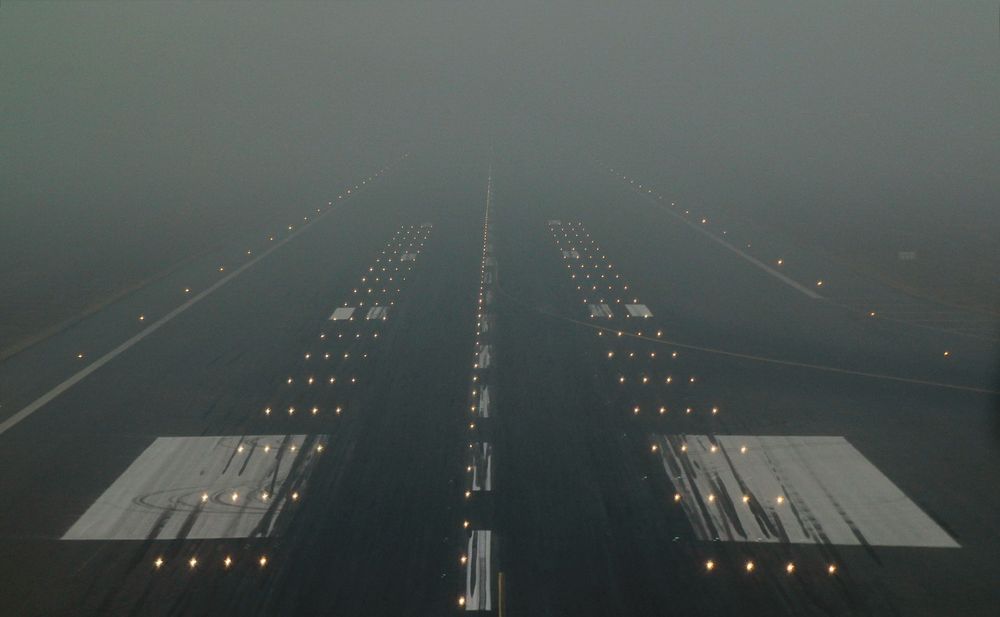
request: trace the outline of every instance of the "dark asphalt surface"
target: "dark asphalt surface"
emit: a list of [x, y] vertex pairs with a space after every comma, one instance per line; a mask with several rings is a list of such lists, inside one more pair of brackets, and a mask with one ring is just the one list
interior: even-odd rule
[[[416, 154], [270, 255], [1, 436], [0, 613], [14, 615], [438, 615], [451, 613], [464, 586], [462, 519], [488, 522], [497, 534], [496, 567], [504, 573], [505, 615], [993, 615], [1000, 602], [1000, 494], [1000, 437], [995, 398], [986, 394], [785, 366], [681, 348], [674, 365], [700, 379], [692, 389], [644, 391], [616, 386], [614, 376], [630, 367], [604, 357], [607, 350], [650, 350], [655, 344], [599, 337], [594, 329], [561, 318], [586, 320], [545, 223], [550, 217], [583, 222], [655, 315], [643, 329], [663, 328], [666, 338], [701, 347], [995, 390], [996, 351], [994, 342], [861, 318], [830, 302], [811, 300], [657, 211], [655, 205], [585, 163], [494, 159], [493, 241], [501, 284], [496, 306], [494, 419], [483, 428], [494, 442], [495, 492], [471, 514], [462, 498], [468, 398], [486, 180], [486, 156], [467, 152], [440, 166]], [[960, 549], [744, 545], [697, 542], [682, 512], [669, 502], [674, 490], [647, 446], [652, 432], [844, 436], [962, 545]], [[158, 436], [301, 433], [329, 434], [329, 443], [281, 537], [243, 540], [61, 541], [60, 537], [151, 442]], [[160, 317], [183, 300], [182, 287], [202, 289], [217, 277], [219, 264], [238, 265], [247, 247], [234, 247], [189, 264], [0, 365], [0, 419], [4, 419], [143, 327], [136, 316]], [[349, 348], [370, 355], [345, 367], [359, 382], [319, 392], [286, 387], [285, 378], [308, 373], [302, 354], [340, 348], [317, 339], [334, 307], [341, 304], [399, 226], [428, 222], [435, 227], [381, 334]], [[802, 273], [822, 272], [828, 294], [889, 294], [806, 254], [788, 253]], [[720, 408], [720, 414], [631, 415], [631, 407], [655, 402]], [[263, 407], [342, 404], [342, 415], [262, 415]], [[227, 553], [238, 561], [229, 572], [215, 565]], [[207, 565], [191, 571], [184, 562], [194, 553]], [[753, 576], [738, 570], [747, 558], [759, 564]], [[780, 567], [791, 558], [800, 568], [791, 578]], [[710, 576], [702, 568], [706, 558], [721, 564]], [[265, 552], [270, 559], [263, 571], [252, 561]], [[833, 560], [840, 568], [831, 578], [823, 568]]]

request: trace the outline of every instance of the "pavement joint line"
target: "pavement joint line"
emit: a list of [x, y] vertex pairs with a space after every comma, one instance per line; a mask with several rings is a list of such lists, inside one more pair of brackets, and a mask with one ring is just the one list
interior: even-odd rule
[[697, 351], [752, 361], [788, 366], [841, 374], [956, 390], [991, 395], [1000, 394], [1000, 390], [925, 380], [856, 370], [755, 355], [684, 343], [668, 339], [651, 337], [586, 322], [529, 306], [525, 301], [505, 291], [497, 282], [497, 288], [500, 293], [513, 300], [524, 308], [548, 317], [565, 321], [596, 330], [617, 334], [621, 332], [622, 336]]
[[249, 261], [240, 266], [199, 293], [125, 341], [90, 364], [63, 381], [5, 420], [0, 423], [0, 436], [8, 431], [69, 389], [142, 340], [263, 259], [296, 237], [335, 209], [328, 209], [305, 224], [297, 227], [289, 235]]

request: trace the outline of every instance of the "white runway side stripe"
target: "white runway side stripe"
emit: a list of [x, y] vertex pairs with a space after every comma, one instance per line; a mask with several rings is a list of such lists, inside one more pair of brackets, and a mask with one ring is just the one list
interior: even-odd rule
[[842, 436], [752, 436], [660, 435], [653, 438], [666, 472], [676, 488], [675, 507], [682, 507], [700, 540], [889, 546], [958, 547], [956, 542]]
[[471, 533], [468, 543], [468, 549], [466, 567], [466, 587], [464, 607], [468, 611], [492, 610], [492, 563], [491, 559], [492, 539], [492, 532], [488, 530], [475, 530]]
[[181, 314], [290, 241], [325, 215], [328, 211], [293, 231], [286, 237], [256, 257], [247, 262], [148, 326], [41, 396], [30, 404], [0, 423], [0, 436], [70, 388]]
[[156, 439], [92, 505], [63, 536], [62, 540], [142, 540], [146, 539], [267, 537], [275, 533], [283, 511], [300, 498], [299, 493], [312, 469], [321, 446], [327, 437], [309, 438], [304, 435], [266, 435], [262, 436], [170, 437]]
[[[740, 257], [808, 297], [814, 299], [823, 299], [821, 295], [799, 283], [768, 265], [762, 262], [721, 238], [711, 233], [693, 221], [688, 219], [669, 208], [662, 208], [666, 213], [713, 241], [728, 249]], [[662, 207], [662, 204], [641, 193], [640, 194]]]

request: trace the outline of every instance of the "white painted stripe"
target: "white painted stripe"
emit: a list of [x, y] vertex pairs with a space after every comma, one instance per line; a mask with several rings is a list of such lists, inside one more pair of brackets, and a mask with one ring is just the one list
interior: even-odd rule
[[491, 345], [487, 344], [485, 345], [481, 345], [478, 355], [478, 368], [483, 369], [489, 368], [491, 362], [492, 350]]
[[288, 236], [256, 257], [245, 263], [207, 288], [165, 315], [50, 390], [31, 403], [0, 423], [0, 436], [6, 432], [122, 353], [129, 349], [178, 316], [290, 241], [330, 211], [328, 210], [292, 232]]
[[843, 437], [793, 436], [738, 436], [674, 435], [655, 438], [664, 466], [680, 498], [680, 504], [700, 540], [723, 541], [956, 548], [958, 544]]
[[479, 417], [484, 418], [490, 418], [490, 393], [488, 385], [484, 385], [482, 388], [479, 399], [478, 412]]
[[337, 321], [342, 320], [349, 320], [352, 316], [355, 311], [355, 307], [339, 307], [333, 312], [329, 318], [329, 320]]
[[474, 530], [469, 537], [466, 570], [466, 580], [465, 611], [471, 611], [492, 610], [492, 564], [491, 560], [492, 534], [490, 530]]
[[598, 317], [611, 318], [613, 315], [610, 308], [607, 304], [589, 304], [588, 307], [592, 318]]
[[652, 317], [652, 313], [645, 304], [626, 304], [626, 309], [631, 317], [640, 317], [645, 318]]
[[388, 307], [382, 306], [372, 306], [368, 311], [366, 315], [366, 320], [383, 320], [387, 319], [387, 315]]
[[[821, 295], [797, 282], [785, 275], [710, 232], [698, 224], [675, 212], [670, 207], [663, 207], [664, 211], [713, 241], [733, 252], [747, 261], [810, 298], [815, 299], [822, 299]], [[659, 205], [664, 205], [652, 200]], [[647, 199], [653, 200], [647, 195]]]
[[472, 490], [476, 492], [492, 492], [492, 444], [483, 442], [473, 449], [473, 461]]

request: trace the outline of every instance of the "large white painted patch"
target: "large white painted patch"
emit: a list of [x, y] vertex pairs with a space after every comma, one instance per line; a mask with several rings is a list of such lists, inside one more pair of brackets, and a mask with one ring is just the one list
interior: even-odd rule
[[154, 441], [97, 500], [63, 536], [63, 540], [116, 539], [127, 540], [193, 538], [234, 538], [270, 536], [279, 531], [283, 517], [292, 502], [301, 498], [304, 484], [325, 441], [326, 436], [284, 435], [259, 436], [181, 437], [161, 437]]
[[660, 435], [653, 437], [664, 466], [677, 491], [676, 506], [683, 508], [699, 539], [711, 540], [894, 546], [958, 547], [954, 540], [842, 436], [752, 436]]

